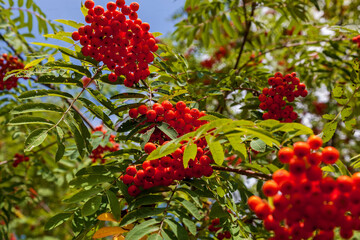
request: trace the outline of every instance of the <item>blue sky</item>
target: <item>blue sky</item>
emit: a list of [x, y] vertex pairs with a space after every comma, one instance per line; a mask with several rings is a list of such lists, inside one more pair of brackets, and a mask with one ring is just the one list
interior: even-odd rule
[[[138, 12], [139, 18], [145, 22], [149, 23], [151, 27], [150, 32], [160, 32], [164, 34], [168, 33], [174, 30], [174, 23], [171, 19], [171, 16], [184, 5], [185, 0], [138, 0], [140, 7]], [[66, 19], [73, 20], [79, 22], [85, 23], [84, 18], [80, 10], [81, 0], [36, 0], [36, 4], [38, 4], [50, 20], [61, 19]], [[106, 0], [95, 0], [95, 4], [105, 6], [110, 1]], [[126, 0], [126, 4], [130, 4], [133, 0]], [[70, 27], [67, 31], [74, 31]]]

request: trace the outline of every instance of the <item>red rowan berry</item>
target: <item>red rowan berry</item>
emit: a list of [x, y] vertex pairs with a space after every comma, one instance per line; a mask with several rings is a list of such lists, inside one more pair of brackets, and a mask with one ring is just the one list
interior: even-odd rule
[[339, 153], [338, 150], [333, 147], [329, 146], [327, 147], [325, 147], [322, 152], [322, 161], [326, 164], [333, 164], [337, 161], [339, 157]]
[[277, 194], [277, 193], [279, 189], [278, 184], [273, 180], [269, 180], [265, 182], [262, 188], [262, 190], [266, 196], [271, 197]]
[[129, 187], [128, 190], [128, 194], [133, 197], [136, 197], [140, 192], [140, 190], [137, 186], [133, 185]]
[[319, 136], [313, 135], [309, 137], [307, 141], [311, 149], [315, 150], [319, 149], [322, 145], [322, 140]]
[[75, 42], [76, 41], [80, 40], [80, 36], [79, 32], [76, 31], [72, 33], [72, 38]]
[[156, 145], [153, 143], [150, 142], [146, 143], [144, 147], [144, 151], [148, 154], [149, 154], [155, 150], [156, 149]]
[[289, 163], [289, 167], [290, 173], [295, 174], [293, 175], [298, 176], [302, 174], [306, 171], [306, 168], [305, 161], [301, 159], [297, 158], [292, 158]]
[[124, 184], [128, 185], [132, 183], [133, 183], [134, 179], [134, 177], [126, 174], [126, 175], [123, 176], [122, 180]]
[[250, 208], [250, 209], [254, 211], [257, 206], [262, 203], [262, 199], [259, 197], [254, 195], [249, 197], [247, 202]]
[[133, 118], [137, 118], [138, 116], [138, 109], [134, 108], [135, 109], [130, 109], [129, 114], [130, 117]]
[[290, 159], [293, 158], [294, 154], [294, 150], [290, 148], [286, 147], [282, 148], [281, 148], [278, 153], [279, 161], [283, 163], [289, 163]]
[[133, 11], [138, 11], [139, 7], [139, 4], [136, 2], [134, 2], [130, 4], [130, 9]]
[[280, 184], [286, 180], [290, 178], [290, 173], [287, 171], [283, 169], [280, 169], [274, 172], [272, 177], [274, 181], [278, 184]]
[[352, 190], [353, 186], [353, 179], [351, 177], [347, 176], [341, 176], [336, 180], [338, 189], [342, 192], [350, 192]]
[[309, 155], [310, 153], [310, 147], [308, 143], [304, 142], [297, 142], [293, 144], [294, 148], [294, 153], [297, 157], [301, 158]]
[[126, 170], [126, 173], [131, 176], [135, 176], [137, 172], [136, 167], [134, 166], [128, 166]]
[[95, 15], [99, 16], [103, 14], [105, 10], [104, 9], [103, 7], [98, 5], [98, 6], [95, 7], [94, 10]]
[[85, 7], [89, 9], [92, 9], [93, 8], [95, 4], [93, 0], [86, 0], [84, 4]]
[[148, 110], [146, 114], [148, 120], [150, 121], [154, 121], [156, 119], [157, 115], [156, 111], [152, 110]]
[[111, 82], [116, 82], [117, 81], [117, 77], [115, 73], [110, 73], [108, 77], [108, 80]]
[[116, 5], [117, 4], [113, 2], [109, 2], [108, 4], [107, 2], [107, 9], [111, 12], [115, 11], [117, 7]]
[[142, 30], [146, 32], [148, 32], [150, 29], [150, 25], [147, 23], [142, 23], [141, 26]]
[[138, 107], [138, 113], [142, 115], [145, 115], [147, 113], [148, 109], [146, 105], [142, 105]]
[[322, 153], [316, 152], [314, 153], [310, 153], [309, 158], [308, 156], [308, 160], [307, 158], [309, 164], [317, 166], [318, 164], [319, 166], [322, 161]]
[[265, 219], [271, 212], [270, 206], [266, 203], [262, 202], [260, 203], [256, 206], [254, 211], [257, 217], [261, 219]]

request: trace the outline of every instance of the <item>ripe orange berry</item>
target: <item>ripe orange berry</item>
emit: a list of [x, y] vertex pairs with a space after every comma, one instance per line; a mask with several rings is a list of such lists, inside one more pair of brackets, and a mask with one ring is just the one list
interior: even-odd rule
[[263, 203], [260, 203], [256, 206], [254, 211], [257, 217], [261, 219], [265, 219], [271, 212], [271, 208], [270, 207], [266, 202], [261, 202]]
[[290, 173], [286, 170], [282, 169], [278, 169], [280, 170], [275, 171], [272, 176], [273, 180], [278, 184], [280, 185], [281, 183], [290, 178]]
[[269, 180], [265, 182], [262, 188], [262, 190], [266, 196], [271, 197], [277, 194], [277, 193], [279, 189], [279, 187], [277, 183], [273, 180]]
[[254, 211], [258, 204], [259, 205], [261, 202], [262, 204], [262, 199], [259, 197], [254, 195], [249, 197], [247, 202], [249, 206], [250, 209]]
[[283, 147], [285, 148], [280, 149], [278, 153], [279, 161], [283, 163], [289, 163], [290, 159], [294, 156], [294, 152], [293, 149], [287, 147]]
[[338, 150], [333, 147], [329, 146], [327, 148], [326, 146], [322, 152], [322, 161], [326, 164], [333, 164], [337, 161], [339, 157], [339, 153]]
[[315, 150], [319, 149], [322, 145], [323, 141], [322, 140], [319, 136], [313, 135], [309, 137], [307, 141], [311, 149]]
[[310, 147], [308, 143], [304, 142], [297, 142], [293, 144], [294, 148], [294, 153], [297, 157], [301, 158], [309, 155], [310, 153]]

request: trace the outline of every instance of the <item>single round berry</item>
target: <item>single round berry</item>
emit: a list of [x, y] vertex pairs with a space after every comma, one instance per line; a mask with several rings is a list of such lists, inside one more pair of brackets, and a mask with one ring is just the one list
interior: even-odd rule
[[285, 163], [289, 163], [289, 162], [294, 156], [294, 150], [288, 147], [283, 147], [285, 148], [281, 148], [278, 153], [278, 157], [280, 162]]
[[293, 146], [294, 148], [294, 153], [297, 157], [301, 158], [309, 155], [310, 153], [310, 147], [308, 143], [304, 142], [296, 142], [296, 144], [295, 142]]
[[155, 150], [156, 149], [156, 145], [153, 143], [150, 142], [146, 143], [144, 147], [144, 151], [148, 154], [149, 154]]
[[80, 36], [79, 32], [76, 31], [72, 33], [72, 38], [75, 42], [76, 41], [80, 40]]
[[273, 180], [269, 180], [265, 182], [262, 188], [263, 191], [266, 196], [271, 197], [277, 194], [277, 193], [279, 189], [278, 184]]
[[138, 116], [138, 109], [134, 108], [135, 109], [130, 109], [129, 114], [130, 117], [133, 118], [137, 118]]
[[104, 9], [103, 7], [98, 5], [98, 6], [95, 7], [94, 10], [95, 15], [99, 16], [103, 14], [105, 10]]
[[308, 138], [307, 142], [312, 150], [317, 150], [321, 147], [323, 142], [322, 143], [322, 139], [319, 136], [313, 135]]
[[138, 107], [138, 113], [142, 115], [145, 115], [146, 114], [148, 109], [146, 105], [142, 105]]
[[156, 119], [157, 115], [156, 111], [152, 110], [148, 110], [146, 114], [148, 120], [150, 121], [154, 121]]
[[339, 151], [333, 147], [329, 146], [327, 147], [325, 147], [322, 152], [322, 161], [326, 164], [334, 164], [339, 158]]
[[84, 4], [85, 7], [89, 9], [92, 9], [95, 5], [94, 1], [92, 0], [86, 0]]
[[139, 4], [136, 2], [134, 2], [130, 4], [130, 9], [133, 11], [138, 11], [139, 9]]
[[126, 173], [131, 176], [135, 176], [137, 172], [136, 167], [134, 166], [129, 166], [128, 168], [127, 166]]

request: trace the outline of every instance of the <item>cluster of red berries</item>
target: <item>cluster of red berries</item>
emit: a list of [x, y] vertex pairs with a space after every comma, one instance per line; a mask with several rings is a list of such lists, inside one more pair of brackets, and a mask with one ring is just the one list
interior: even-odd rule
[[[203, 176], [211, 177], [213, 170], [211, 166], [212, 160], [210, 157], [210, 152], [206, 150], [207, 144], [205, 139], [202, 138], [194, 142], [197, 146], [197, 151], [195, 159], [191, 159], [188, 163], [188, 167], [184, 169], [183, 155], [187, 142], [182, 142], [183, 145], [170, 155], [158, 159], [144, 161], [141, 166], [129, 166], [126, 170], [126, 174], [122, 177], [122, 181], [127, 185], [129, 185], [128, 192], [131, 196], [137, 196], [141, 191], [141, 189], [148, 189], [154, 186], [169, 186], [176, 180], [182, 180], [185, 178], [199, 178]], [[175, 106], [169, 101], [165, 101], [160, 104], [154, 104], [150, 110], [145, 104], [135, 109], [131, 109], [129, 115], [133, 118], [137, 118], [139, 114], [146, 116], [146, 122], [164, 122], [169, 124], [180, 135], [182, 135], [195, 130], [207, 122], [198, 119], [206, 114], [196, 109], [189, 109], [183, 101], [177, 102]], [[150, 142], [146, 143], [144, 147], [144, 151], [149, 154], [156, 149], [158, 145], [165, 145], [170, 138], [164, 133], [160, 131], [154, 132], [150, 138]]]
[[4, 78], [7, 72], [17, 69], [22, 69], [24, 68], [24, 64], [20, 62], [18, 58], [4, 53], [0, 59], [0, 90], [4, 90], [5, 89], [9, 90], [13, 88], [16, 88], [17, 86], [18, 77], [14, 76], [12, 76], [5, 81], [4, 82]]
[[222, 47], [221, 47], [215, 52], [215, 56], [204, 60], [200, 63], [202, 67], [209, 69], [211, 69], [215, 63], [219, 62], [222, 58], [226, 57], [227, 53], [228, 53], [226, 48]]
[[340, 237], [347, 239], [351, 238], [353, 234], [353, 230], [360, 230], [360, 173], [355, 173], [352, 177], [346, 176], [341, 176], [336, 179], [329, 176], [323, 178], [323, 174], [320, 164], [333, 164], [339, 159], [339, 152], [334, 148], [329, 146], [324, 148], [321, 152], [315, 151], [322, 146], [322, 139], [316, 136], [312, 136], [305, 142], [298, 142], [293, 145], [293, 149], [286, 147], [282, 148], [278, 154], [279, 160], [283, 163], [287, 163], [289, 171], [282, 169], [275, 171], [271, 180], [264, 183], [262, 190], [266, 196], [272, 198], [273, 208], [264, 200], [256, 196], [251, 196], [248, 200], [248, 205], [263, 222], [266, 229], [274, 232], [274, 237], [270, 239], [307, 239], [311, 237], [317, 240], [325, 240], [334, 239], [334, 229], [340, 226]]
[[352, 38], [352, 40], [354, 43], [358, 43], [357, 44], [360, 49], [360, 35], [357, 36]]
[[[307, 96], [308, 92], [305, 88], [306, 88], [305, 84], [299, 82], [301, 81], [297, 78], [295, 72], [288, 74], [284, 76], [281, 73], [277, 72], [274, 76], [269, 78], [268, 82], [271, 88], [264, 88], [258, 98], [261, 102], [259, 106], [261, 110], [269, 110], [263, 114], [263, 120], [272, 119], [279, 120], [285, 122], [292, 122], [297, 119], [298, 115], [297, 113], [293, 111], [293, 106], [286, 104], [293, 102], [295, 98], [300, 96], [305, 97]], [[286, 100], [283, 100], [285, 96]]]
[[16, 167], [21, 163], [25, 161], [27, 161], [25, 162], [29, 161], [29, 157], [27, 156], [21, 155], [23, 154], [16, 153], [14, 156], [12, 165], [14, 166], [12, 167]]
[[[115, 135], [110, 135], [108, 144], [109, 145], [103, 146], [99, 145], [96, 149], [93, 150], [89, 157], [91, 158], [93, 163], [100, 159], [101, 163], [105, 163], [105, 159], [103, 157], [105, 152], [114, 152], [119, 150], [119, 144], [115, 142]], [[97, 132], [101, 132], [105, 135], [107, 132], [108, 131], [104, 130], [102, 125], [98, 126], [92, 131], [92, 133]], [[111, 146], [109, 146], [110, 143]]]
[[112, 72], [108, 77], [110, 82], [116, 82], [119, 76], [125, 76], [124, 85], [130, 87], [139, 82], [140, 79], [145, 80], [150, 74], [148, 64], [154, 60], [154, 56], [152, 52], [159, 50], [154, 37], [149, 31], [151, 26], [147, 23], [143, 23], [138, 17], [136, 12], [139, 8], [139, 4], [134, 2], [129, 5], [125, 5], [125, 0], [118, 0], [116, 2], [108, 2], [106, 11], [102, 6], [95, 6], [94, 0], [86, 0], [84, 4], [88, 11], [88, 15], [85, 17], [85, 21], [90, 24], [79, 28], [78, 31], [73, 32], [72, 37], [75, 41], [80, 40], [80, 44], [83, 46], [81, 50], [84, 56], [90, 56], [99, 62], [103, 61]]
[[229, 166], [231, 165], [236, 166], [242, 163], [242, 159], [236, 154], [233, 154], [233, 155], [226, 157], [225, 160]]
[[[170, 101], [165, 101], [160, 104], [158, 103], [153, 104], [152, 108], [147, 107], [146, 105], [142, 105], [129, 111], [129, 116], [132, 118], [136, 118], [140, 115], [146, 116], [146, 122], [164, 122], [168, 124], [173, 128], [174, 128], [179, 135], [180, 136], [195, 130], [200, 126], [208, 122], [198, 119], [206, 115], [204, 111], [200, 112], [198, 109], [194, 108], [190, 109], [190, 108], [186, 106], [185, 102], [181, 101], [177, 102], [175, 107]], [[168, 136], [164, 135], [160, 130], [155, 130], [151, 137], [149, 141], [152, 142], [158, 142], [162, 145], [164, 141], [172, 140]]]
[[[209, 231], [212, 232], [216, 233], [217, 232], [222, 228], [220, 227], [215, 227], [218, 226], [220, 223], [220, 219], [218, 218], [216, 218], [211, 221], [211, 224], [208, 228]], [[223, 233], [221, 232], [218, 233], [216, 237], [220, 240], [226, 239], [230, 239], [231, 237], [231, 233], [228, 231], [224, 231]]]

